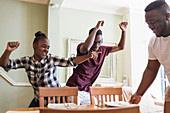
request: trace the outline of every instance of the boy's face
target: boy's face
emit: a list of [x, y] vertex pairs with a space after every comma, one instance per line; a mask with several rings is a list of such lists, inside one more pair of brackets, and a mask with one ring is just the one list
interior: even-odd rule
[[97, 51], [103, 42], [103, 40], [102, 35], [97, 35], [95, 38], [93, 45], [91, 48], [93, 51]]

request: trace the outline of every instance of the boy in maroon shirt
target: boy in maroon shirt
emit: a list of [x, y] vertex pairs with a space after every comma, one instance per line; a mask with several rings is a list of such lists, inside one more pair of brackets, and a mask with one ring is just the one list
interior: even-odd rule
[[78, 104], [86, 105], [91, 104], [90, 99], [89, 88], [95, 81], [100, 73], [105, 57], [110, 53], [111, 53], [122, 50], [124, 49], [125, 41], [127, 26], [128, 23], [127, 22], [123, 22], [119, 24], [121, 31], [122, 29], [122, 34], [121, 39], [118, 45], [116, 46], [110, 47], [112, 46], [101, 46], [101, 45], [103, 41], [102, 35], [102, 31], [99, 28], [104, 25], [104, 21], [99, 21], [96, 26], [97, 27], [93, 28], [89, 31], [89, 35], [85, 42], [84, 43], [80, 43], [77, 48], [77, 56], [81, 56], [84, 55], [89, 54], [92, 52], [96, 52], [96, 54], [94, 54], [93, 58], [86, 61], [80, 64], [74, 69], [73, 68], [73, 73], [68, 80], [66, 84], [67, 86], [74, 87], [78, 87], [79, 92], [78, 93]]

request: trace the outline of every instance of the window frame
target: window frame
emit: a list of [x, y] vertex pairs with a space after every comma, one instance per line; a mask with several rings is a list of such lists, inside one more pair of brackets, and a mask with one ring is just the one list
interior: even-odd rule
[[[110, 75], [109, 74], [110, 78], [105, 78], [105, 75], [100, 74], [102, 73], [102, 69], [99, 76], [95, 82], [94, 84], [100, 84], [104, 83], [111, 84], [116, 83], [117, 79], [117, 54], [116, 52], [114, 53], [110, 53], [106, 58], [102, 67], [103, 70], [104, 66], [105, 65], [109, 65], [110, 67], [110, 73], [109, 71]], [[76, 56], [77, 52], [77, 47], [79, 43], [84, 42], [83, 40], [71, 38], [68, 38], [68, 57], [72, 57]], [[67, 69], [67, 73], [66, 82], [70, 76], [71, 76], [73, 72], [73, 68], [72, 67], [68, 67]], [[108, 43], [105, 42], [101, 44], [107, 46], [113, 46], [118, 44], [114, 43]], [[109, 60], [110, 62], [110, 64], [105, 64], [106, 60]]]

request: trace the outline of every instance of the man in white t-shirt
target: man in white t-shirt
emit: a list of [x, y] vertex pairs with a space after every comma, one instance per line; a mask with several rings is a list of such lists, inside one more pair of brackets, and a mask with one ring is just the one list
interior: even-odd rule
[[[129, 102], [134, 104], [138, 104], [140, 102], [141, 98], [152, 83], [156, 77], [159, 69], [160, 65], [163, 65], [165, 69], [165, 72], [167, 76], [169, 81], [170, 81], [170, 8], [168, 4], [163, 0], [156, 0], [148, 5], [145, 9], [145, 20], [148, 25], [148, 26], [153, 32], [156, 36], [152, 37], [149, 44], [148, 48], [149, 54], [148, 63], [146, 68], [143, 74], [143, 77], [141, 82], [135, 94], [133, 94], [130, 101]], [[170, 91], [168, 92], [167, 91], [166, 97], [167, 97], [168, 93], [170, 95]], [[164, 98], [166, 99], [167, 101], [167, 98]]]

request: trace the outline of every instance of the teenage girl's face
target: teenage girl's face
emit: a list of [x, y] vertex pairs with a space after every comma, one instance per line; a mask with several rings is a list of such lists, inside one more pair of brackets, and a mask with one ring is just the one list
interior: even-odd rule
[[45, 57], [48, 53], [50, 46], [49, 40], [47, 39], [40, 39], [38, 42], [38, 44], [35, 43], [33, 44], [34, 48], [34, 55], [35, 59], [39, 61], [44, 58], [45, 58]]
[[101, 45], [103, 41], [102, 35], [97, 35], [95, 38], [93, 45], [91, 48], [93, 51], [98, 51], [98, 50]]

